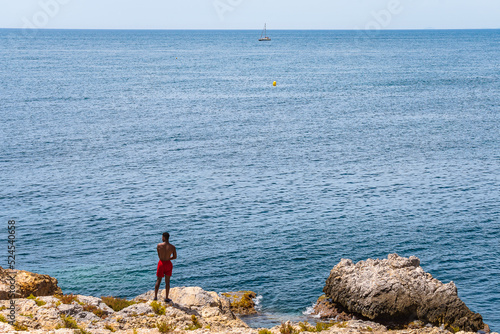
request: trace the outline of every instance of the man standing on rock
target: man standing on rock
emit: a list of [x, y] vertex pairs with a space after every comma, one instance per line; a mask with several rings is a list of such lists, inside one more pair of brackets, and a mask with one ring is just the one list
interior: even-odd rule
[[169, 233], [165, 232], [162, 236], [162, 243], [157, 244], [157, 251], [159, 259], [156, 276], [157, 276], [157, 280], [155, 286], [155, 295], [154, 300], [157, 300], [158, 291], [161, 283], [162, 277], [166, 276], [165, 277], [166, 296], [165, 301], [167, 303], [172, 301], [168, 298], [169, 294], [170, 286], [170, 280], [172, 273], [173, 266], [171, 260], [177, 259], [177, 255], [175, 246], [169, 243]]

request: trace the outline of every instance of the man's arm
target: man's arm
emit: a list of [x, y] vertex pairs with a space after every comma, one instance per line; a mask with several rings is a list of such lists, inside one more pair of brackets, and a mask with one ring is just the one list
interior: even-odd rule
[[173, 260], [177, 258], [177, 255], [175, 246], [171, 246], [173, 247], [173, 250], [170, 260]]
[[160, 254], [160, 246], [158, 243], [157, 248], [157, 250], [158, 258], [161, 259]]

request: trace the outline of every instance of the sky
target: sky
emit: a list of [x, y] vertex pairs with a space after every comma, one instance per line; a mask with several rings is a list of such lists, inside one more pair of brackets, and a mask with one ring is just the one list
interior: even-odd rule
[[500, 0], [300, 0], [133, 0], [0, 0], [0, 28], [37, 28], [80, 29], [261, 29], [266, 21], [269, 30], [276, 29], [492, 29], [500, 29]]

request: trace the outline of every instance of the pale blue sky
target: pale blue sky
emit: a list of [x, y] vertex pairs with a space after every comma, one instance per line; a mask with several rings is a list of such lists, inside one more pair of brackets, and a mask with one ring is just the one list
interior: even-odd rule
[[125, 29], [260, 29], [265, 21], [270, 29], [424, 29], [428, 28], [451, 29], [500, 28], [500, 0], [309, 0], [305, 1], [287, 0], [134, 0], [0, 0], [0, 28], [56, 28]]

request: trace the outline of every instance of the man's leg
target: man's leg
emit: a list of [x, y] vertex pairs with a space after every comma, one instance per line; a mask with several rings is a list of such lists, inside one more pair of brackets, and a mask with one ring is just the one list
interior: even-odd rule
[[155, 286], [155, 295], [154, 300], [157, 300], [158, 291], [161, 283], [162, 277], [157, 277], [157, 280]]
[[165, 276], [165, 281], [166, 297], [166, 301], [169, 301], [168, 295], [169, 297], [170, 283], [170, 278], [172, 277], [168, 276]]

